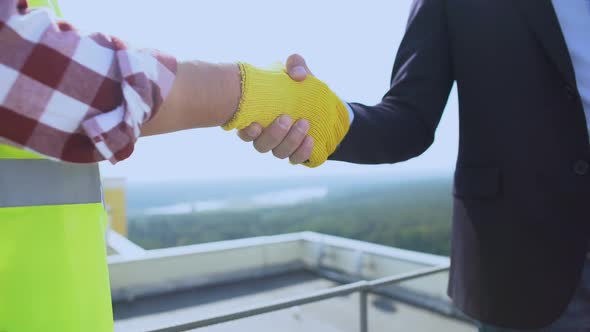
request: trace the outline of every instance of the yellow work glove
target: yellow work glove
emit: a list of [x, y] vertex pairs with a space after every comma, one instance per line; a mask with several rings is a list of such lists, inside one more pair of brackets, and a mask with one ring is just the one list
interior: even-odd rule
[[238, 110], [230, 121], [222, 127], [227, 130], [242, 129], [256, 122], [267, 128], [279, 115], [289, 115], [293, 120], [306, 119], [310, 124], [310, 129], [308, 133], [314, 140], [314, 146], [310, 159], [303, 164], [309, 167], [316, 167], [324, 163], [333, 152], [348, 132], [350, 126], [349, 113], [342, 101], [331, 91], [327, 85], [311, 75], [304, 82], [298, 82], [291, 79], [284, 69], [272, 70], [260, 69], [244, 63], [239, 64], [242, 80], [242, 95]]

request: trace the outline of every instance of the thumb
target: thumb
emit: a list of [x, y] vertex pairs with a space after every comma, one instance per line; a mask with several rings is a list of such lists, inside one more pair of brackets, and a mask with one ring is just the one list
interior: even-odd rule
[[307, 77], [309, 75], [313, 76], [313, 74], [306, 64], [305, 59], [301, 55], [297, 54], [292, 54], [287, 60], [286, 65], [287, 71], [289, 75], [293, 80], [298, 81], [304, 81]]

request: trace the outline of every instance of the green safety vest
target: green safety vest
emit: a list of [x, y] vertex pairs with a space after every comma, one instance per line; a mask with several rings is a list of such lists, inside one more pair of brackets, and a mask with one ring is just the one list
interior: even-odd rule
[[62, 14], [58, 4], [58, 0], [29, 0], [28, 2], [30, 7], [43, 7], [48, 8], [54, 11], [57, 16], [62, 16]]
[[[109, 332], [113, 330], [112, 310], [106, 257], [104, 211], [98, 165], [80, 165], [49, 161], [35, 154], [0, 144], [0, 332]], [[47, 7], [60, 14], [56, 0], [31, 0], [30, 5]]]

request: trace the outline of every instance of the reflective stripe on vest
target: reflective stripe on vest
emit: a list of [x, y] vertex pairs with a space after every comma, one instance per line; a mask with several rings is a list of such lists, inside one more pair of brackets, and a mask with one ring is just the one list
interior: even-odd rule
[[102, 199], [98, 165], [83, 165], [62, 163], [45, 160], [0, 159], [0, 208], [13, 207], [59, 205], [94, 203], [100, 203]]

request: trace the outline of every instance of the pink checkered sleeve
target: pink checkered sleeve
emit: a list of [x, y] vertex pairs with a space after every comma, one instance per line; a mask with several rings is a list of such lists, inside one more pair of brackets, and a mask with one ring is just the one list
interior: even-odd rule
[[2, 0], [0, 4], [0, 139], [13, 145], [36, 152], [54, 159], [79, 163], [92, 163], [107, 159], [113, 164], [126, 158], [133, 152], [134, 145], [140, 134], [141, 126], [152, 117], [171, 89], [176, 74], [177, 64], [175, 59], [153, 51], [142, 51], [129, 49], [120, 40], [99, 34], [81, 35], [68, 24], [56, 21], [47, 10], [27, 10], [22, 0]]

